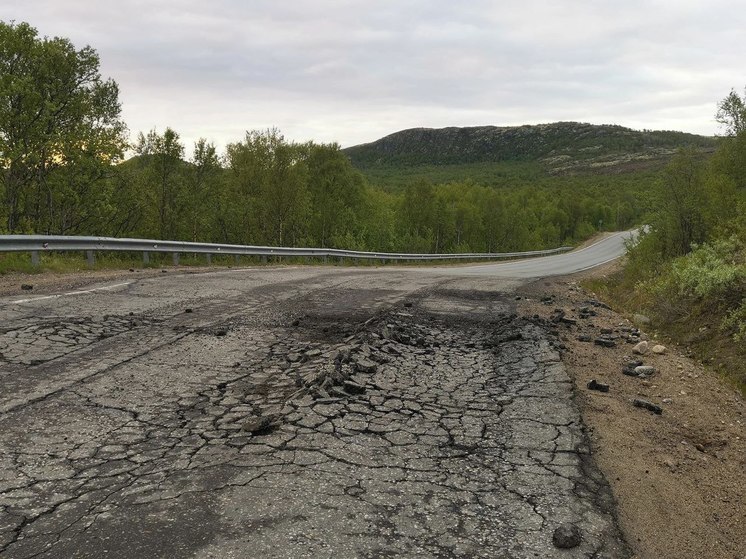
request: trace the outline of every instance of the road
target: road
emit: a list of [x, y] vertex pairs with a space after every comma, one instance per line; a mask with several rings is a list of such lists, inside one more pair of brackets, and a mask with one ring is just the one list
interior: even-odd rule
[[613, 233], [594, 243], [581, 249], [566, 253], [550, 256], [510, 262], [476, 265], [445, 269], [434, 268], [432, 271], [449, 273], [461, 276], [477, 276], [511, 278], [534, 279], [542, 277], [571, 274], [586, 270], [611, 261], [625, 253], [625, 242], [631, 239], [637, 230]]
[[[155, 278], [112, 282], [69, 295], [4, 297], [0, 304], [0, 558], [124, 557], [392, 557], [613, 558], [630, 556], [616, 525], [609, 488], [593, 461], [551, 324], [515, 315], [512, 291], [536, 270], [537, 261], [434, 269], [293, 267], [234, 270], [195, 274], [167, 273]], [[619, 241], [619, 236], [575, 254], [544, 258], [545, 273], [561, 273], [605, 260]], [[576, 532], [564, 542], [570, 549], [557, 549], [554, 535], [559, 527]]]

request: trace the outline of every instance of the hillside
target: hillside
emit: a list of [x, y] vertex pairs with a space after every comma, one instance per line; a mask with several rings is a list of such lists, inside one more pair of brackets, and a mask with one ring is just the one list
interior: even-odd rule
[[537, 172], [541, 174], [614, 173], [658, 167], [681, 147], [692, 146], [706, 152], [713, 151], [717, 142], [715, 138], [674, 131], [639, 131], [615, 125], [596, 125], [573, 122], [559, 122], [550, 124], [504, 127], [490, 126], [434, 129], [419, 128], [400, 131], [370, 143], [350, 147], [344, 150], [355, 166], [374, 178], [382, 173], [387, 174], [393, 169], [406, 170], [411, 175], [413, 169], [421, 169], [425, 175], [431, 174], [434, 167], [447, 176], [477, 173], [477, 181], [491, 171], [523, 175]]

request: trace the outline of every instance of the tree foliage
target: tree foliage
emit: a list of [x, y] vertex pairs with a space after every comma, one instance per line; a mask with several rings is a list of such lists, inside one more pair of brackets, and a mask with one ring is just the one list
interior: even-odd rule
[[732, 137], [738, 135], [746, 130], [746, 92], [743, 98], [734, 90], [730, 90], [732, 91], [722, 100], [718, 104], [718, 109], [716, 115], [716, 121], [725, 127], [726, 134]]
[[0, 186], [5, 201], [4, 228], [9, 232], [73, 233], [88, 230], [99, 213], [106, 212], [106, 181], [115, 162], [122, 156], [125, 145], [126, 126], [121, 122], [117, 83], [100, 77], [98, 54], [89, 46], [76, 50], [67, 38], [39, 38], [37, 31], [26, 23], [17, 24], [0, 22], [0, 163]]

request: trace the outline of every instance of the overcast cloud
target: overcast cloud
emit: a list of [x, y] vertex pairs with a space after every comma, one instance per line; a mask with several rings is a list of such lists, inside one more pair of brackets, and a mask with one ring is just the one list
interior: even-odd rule
[[245, 131], [276, 126], [291, 140], [337, 141], [345, 146], [372, 140], [401, 129], [422, 126], [514, 125], [568, 120], [713, 134], [719, 131], [713, 117], [717, 104], [733, 87], [742, 92], [746, 77], [743, 53], [746, 13], [740, 0], [595, 1], [591, 0], [450, 1], [442, 0], [305, 0], [280, 2], [276, 0], [117, 0], [3, 0], [0, 11], [2, 21], [27, 21], [43, 35], [69, 37], [78, 48], [90, 43], [100, 54], [103, 74], [119, 82], [124, 118], [133, 133], [172, 126], [189, 145], [201, 135], [221, 146], [242, 138]]

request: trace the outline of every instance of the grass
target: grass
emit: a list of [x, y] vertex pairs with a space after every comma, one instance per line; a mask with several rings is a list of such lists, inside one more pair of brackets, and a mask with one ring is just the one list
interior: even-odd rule
[[[174, 266], [171, 253], [150, 253], [149, 263], [145, 264], [141, 256], [120, 252], [96, 252], [94, 267], [89, 266], [84, 253], [76, 252], [53, 252], [40, 254], [40, 263], [37, 267], [32, 264], [30, 253], [20, 252], [16, 253], [0, 253], [0, 277], [12, 273], [35, 274], [51, 273], [58, 274], [69, 274], [95, 270], [159, 269]], [[266, 262], [259, 256], [241, 256], [237, 258], [227, 255], [213, 255], [210, 266], [217, 267], [284, 265], [313, 265], [375, 267], [383, 265], [380, 259], [355, 259], [342, 261], [332, 256], [325, 263], [322, 258], [302, 257], [269, 257]], [[406, 267], [445, 266], [472, 263], [487, 263], [506, 260], [466, 259], [462, 260], [438, 260], [386, 261], [385, 265], [408, 266]], [[184, 267], [208, 267], [206, 256], [187, 253], [181, 253], [178, 265]]]

